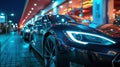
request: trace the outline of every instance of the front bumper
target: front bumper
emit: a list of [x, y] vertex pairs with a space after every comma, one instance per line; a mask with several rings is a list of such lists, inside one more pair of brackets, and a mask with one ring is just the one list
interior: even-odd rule
[[111, 64], [114, 64], [115, 67], [117, 67], [115, 65], [119, 65], [120, 63], [113, 63], [112, 62], [113, 59], [117, 53], [115, 54], [108, 54], [108, 51], [113, 49], [116, 47], [110, 48], [112, 47], [107, 47], [109, 48], [99, 46], [93, 47], [95, 45], [90, 46], [92, 45], [83, 45], [73, 42], [69, 42], [71, 41], [64, 43], [63, 42], [58, 44], [62, 44], [59, 46], [59, 49], [60, 53], [65, 54], [66, 54], [68, 59], [72, 62], [81, 63], [79, 64], [86, 65], [95, 65], [91, 67], [97, 67], [95, 66], [99, 67], [97, 66], [103, 67], [103, 66], [107, 67], [111, 67], [114, 66]]

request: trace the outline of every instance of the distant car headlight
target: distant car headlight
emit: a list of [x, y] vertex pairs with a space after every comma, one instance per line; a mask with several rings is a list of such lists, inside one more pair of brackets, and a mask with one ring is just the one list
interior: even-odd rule
[[26, 29], [25, 32], [30, 32], [30, 29]]
[[83, 32], [71, 31], [66, 31], [67, 35], [69, 36], [72, 41], [82, 44], [86, 45], [87, 44], [99, 44], [106, 45], [115, 44], [116, 42], [110, 39], [103, 36], [102, 36], [95, 34]]

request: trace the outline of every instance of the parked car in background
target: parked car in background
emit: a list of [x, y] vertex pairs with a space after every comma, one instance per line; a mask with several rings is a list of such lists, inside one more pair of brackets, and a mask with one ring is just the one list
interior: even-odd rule
[[31, 24], [27, 26], [26, 26], [21, 30], [21, 34], [25, 42], [29, 42], [33, 39], [32, 36], [33, 38], [32, 33], [32, 25]]
[[[34, 32], [32, 33], [33, 37], [33, 39], [30, 44], [30, 47], [34, 48], [44, 59], [44, 63], [45, 67], [70, 67], [71, 65], [71, 63], [75, 63], [80, 64], [85, 67], [119, 67], [120, 65], [120, 43], [112, 38], [112, 37], [105, 34], [97, 30], [84, 25], [78, 23], [71, 17], [67, 15], [46, 15], [42, 17], [43, 18], [39, 20], [36, 22], [41, 24], [39, 25], [42, 25], [44, 29], [44, 34], [37, 34], [40, 32]], [[38, 26], [36, 25], [32, 26], [38, 29], [34, 29], [36, 30], [39, 31], [43, 28], [38, 28]]]

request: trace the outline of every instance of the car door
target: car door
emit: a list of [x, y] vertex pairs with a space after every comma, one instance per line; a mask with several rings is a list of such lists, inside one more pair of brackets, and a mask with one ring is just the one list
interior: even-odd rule
[[42, 47], [41, 49], [42, 41], [42, 35], [40, 33], [40, 29], [41, 23], [40, 25], [41, 22], [40, 21], [36, 21], [34, 26], [33, 27], [33, 43], [32, 44], [34, 45], [32, 45], [39, 54], [41, 54], [41, 53]]
[[[43, 48], [43, 38], [45, 34], [48, 29], [47, 24], [47, 20], [45, 16], [43, 16], [42, 19], [36, 22], [34, 28], [34, 37], [35, 47], [37, 50], [37, 52], [40, 52], [38, 53], [42, 55], [43, 53], [42, 49], [43, 50], [42, 46]], [[42, 28], [44, 32], [43, 34], [40, 34], [41, 28]], [[41, 26], [42, 26], [43, 27], [41, 27]]]

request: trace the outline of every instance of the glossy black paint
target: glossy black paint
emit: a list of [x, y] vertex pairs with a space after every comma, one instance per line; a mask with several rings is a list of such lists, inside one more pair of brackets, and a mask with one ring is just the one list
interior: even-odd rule
[[[50, 35], [54, 36], [56, 40], [57, 44], [56, 43], [59, 53], [65, 55], [63, 54], [67, 54], [67, 57], [65, 57], [69, 59], [69, 61], [70, 61], [82, 64], [83, 65], [93, 67], [99, 66], [101, 67], [101, 66], [106, 67], [110, 67], [114, 66], [114, 64], [116, 61], [117, 60], [113, 61], [113, 60], [120, 52], [120, 45], [119, 43], [115, 44], [108, 45], [94, 44], [89, 44], [85, 45], [77, 43], [73, 41], [69, 38], [65, 32], [66, 31], [79, 31], [91, 33], [97, 34], [103, 36], [104, 36], [113, 40], [115, 40], [109, 36], [102, 33], [97, 30], [94, 29], [86, 26], [84, 25], [82, 25], [76, 22], [69, 22], [67, 17], [65, 18], [66, 20], [65, 22], [61, 22], [60, 24], [60, 20], [56, 20], [59, 18], [59, 19], [63, 17], [60, 14], [59, 16], [61, 17], [54, 17], [57, 15], [52, 16], [46, 15], [47, 16], [42, 16], [44, 17], [40, 20], [36, 22], [40, 22], [34, 26], [32, 26], [38, 29], [34, 29], [38, 31], [34, 32], [33, 33], [33, 39], [30, 44], [39, 54], [43, 56], [43, 48], [46, 38]], [[41, 29], [45, 30], [43, 34], [39, 34]], [[43, 27], [42, 28], [38, 28], [39, 24], [40, 25], [42, 24]], [[120, 62], [116, 63], [119, 65], [120, 65]], [[120, 59], [116, 59], [119, 60], [120, 60]], [[119, 55], [118, 57], [120, 57]]]
[[23, 28], [20, 30], [20, 34], [24, 40], [25, 42], [29, 42], [33, 39], [32, 30], [30, 25], [27, 25], [27, 26]]

